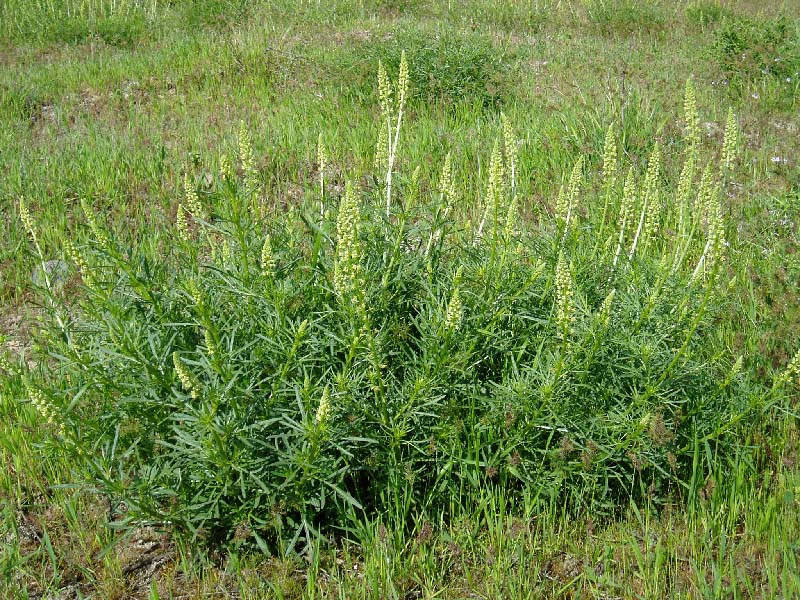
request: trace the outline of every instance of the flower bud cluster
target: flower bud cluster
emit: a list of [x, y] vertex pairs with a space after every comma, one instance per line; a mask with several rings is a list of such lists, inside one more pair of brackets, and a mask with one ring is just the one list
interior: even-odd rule
[[184, 207], [182, 203], [179, 203], [176, 215], [176, 226], [180, 240], [186, 243], [190, 242], [190, 235], [188, 221]]
[[268, 234], [265, 238], [262, 248], [260, 264], [263, 275], [269, 277], [274, 275], [276, 266], [276, 262], [273, 253], [271, 242], [271, 236]]
[[604, 145], [603, 166], [603, 177], [604, 187], [607, 191], [613, 189], [616, 184], [617, 170], [617, 148], [613, 123], [612, 122], [607, 131]]
[[178, 352], [177, 351], [173, 353], [173, 359], [174, 369], [184, 391], [186, 391], [193, 399], [197, 399], [199, 393], [198, 391], [199, 385], [196, 379], [183, 362]]
[[199, 196], [194, 184], [191, 180], [188, 170], [184, 177], [184, 189], [186, 206], [194, 217], [203, 220], [207, 219], [207, 215], [199, 199]]
[[697, 107], [695, 90], [691, 78], [686, 82], [684, 106], [684, 115], [686, 139], [689, 145], [689, 151], [692, 156], [696, 154], [700, 141], [700, 126], [699, 115]]
[[732, 108], [730, 108], [727, 117], [722, 153], [722, 169], [728, 171], [733, 167], [738, 153], [738, 141], [739, 135], [737, 122]]
[[574, 294], [573, 281], [569, 266], [563, 253], [559, 253], [555, 276], [557, 323], [561, 336], [566, 339], [569, 334], [574, 318], [573, 314]]
[[361, 293], [359, 284], [361, 272], [361, 250], [358, 238], [358, 224], [360, 216], [360, 211], [355, 190], [352, 182], [347, 182], [345, 192], [341, 200], [337, 222], [337, 236], [336, 259], [334, 270], [334, 288], [341, 299], [352, 298]]
[[463, 308], [458, 285], [456, 285], [453, 289], [447, 308], [445, 318], [445, 331], [454, 332], [458, 330], [461, 324]]

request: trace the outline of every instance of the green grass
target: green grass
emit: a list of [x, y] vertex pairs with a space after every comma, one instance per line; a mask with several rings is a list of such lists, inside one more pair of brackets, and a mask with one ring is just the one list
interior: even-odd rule
[[[793, 1], [774, 7], [755, 2], [651, 3], [616, 2], [380, 2], [376, 0], [161, 2], [64, 1], [3, 3], [0, 9], [0, 256], [0, 321], [12, 359], [41, 357], [43, 297], [30, 280], [38, 259], [19, 220], [17, 198], [26, 197], [46, 259], [62, 258], [65, 235], [81, 246], [92, 239], [79, 200], [88, 199], [121, 247], [150, 258], [175, 256], [174, 220], [187, 167], [200, 186], [218, 171], [220, 154], [235, 155], [240, 120], [252, 133], [261, 203], [270, 212], [311, 203], [317, 192], [316, 144], [320, 133], [330, 152], [327, 187], [336, 199], [347, 178], [369, 186], [380, 114], [374, 83], [379, 59], [395, 74], [402, 49], [411, 63], [411, 89], [398, 155], [398, 190], [406, 189], [418, 164], [424, 197], [435, 187], [446, 153], [451, 152], [463, 214], [479, 220], [492, 145], [500, 130], [500, 110], [513, 122], [519, 142], [518, 185], [520, 211], [531, 228], [547, 232], [553, 224], [558, 188], [579, 156], [585, 156], [587, 199], [598, 192], [605, 131], [616, 122], [620, 155], [642, 173], [655, 140], [664, 150], [663, 186], [673, 190], [681, 167], [683, 88], [693, 79], [701, 112], [702, 156], [718, 155], [727, 109], [732, 105], [743, 135], [742, 155], [723, 199], [728, 241], [726, 306], [707, 325], [707, 364], [729, 364], [740, 354], [753, 389], [767, 387], [800, 347], [800, 238], [800, 153], [796, 56], [799, 5]], [[61, 456], [52, 448], [51, 431], [27, 402], [19, 378], [8, 377], [0, 389], [0, 593], [21, 599], [54, 590], [79, 590], [84, 596], [161, 598], [218, 593], [233, 597], [599, 597], [793, 597], [799, 595], [798, 558], [800, 475], [797, 464], [796, 390], [786, 397], [785, 411], [764, 423], [749, 422], [737, 451], [701, 453], [703, 479], [693, 481], [694, 495], [670, 492], [656, 499], [635, 495], [611, 514], [554, 500], [548, 505], [494, 482], [453, 501], [458, 509], [439, 510], [401, 528], [388, 514], [374, 514], [299, 555], [264, 557], [243, 538], [221, 552], [197, 555], [190, 545], [161, 532], [141, 530], [110, 547], [117, 534], [106, 525], [123, 513], [89, 488], [72, 486], [84, 477], [78, 461]], [[86, 295], [71, 275], [65, 291], [76, 311]], [[591, 223], [592, 207], [579, 217]]]

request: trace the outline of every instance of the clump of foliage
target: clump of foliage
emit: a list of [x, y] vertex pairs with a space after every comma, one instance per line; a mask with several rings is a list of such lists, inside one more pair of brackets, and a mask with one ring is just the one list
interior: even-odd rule
[[685, 13], [689, 23], [702, 29], [717, 25], [733, 15], [732, 11], [720, 4], [719, 1], [710, 1], [706, 0], [694, 2], [687, 7]]
[[[496, 47], [489, 41], [479, 35], [466, 35], [447, 28], [430, 31], [407, 27], [394, 31], [389, 39], [365, 44], [361, 50], [361, 63], [373, 65], [380, 61], [390, 70], [398, 70], [402, 54], [407, 52], [408, 60], [415, 66], [411, 76], [409, 92], [411, 99], [457, 103], [465, 100], [485, 107], [497, 107], [502, 97], [507, 97], [507, 88], [512, 57], [505, 51]], [[372, 88], [371, 77], [363, 83], [368, 90]]]
[[664, 29], [665, 20], [660, 4], [656, 2], [638, 2], [634, 0], [583, 0], [586, 10], [589, 22], [605, 35], [627, 35], [652, 32]]
[[[327, 184], [327, 152], [321, 139], [318, 150], [319, 186], [307, 192], [304, 204], [280, 211], [263, 204], [248, 131], [241, 128], [237, 166], [223, 156], [217, 178], [200, 186], [189, 172], [174, 223], [174, 243], [157, 257], [119, 243], [87, 201], [82, 206], [91, 241], [81, 245], [64, 239], [65, 255], [84, 285], [80, 306], [68, 311], [45, 276], [52, 322], [40, 340], [40, 373], [22, 373], [27, 397], [50, 424], [59, 451], [72, 453], [95, 488], [127, 506], [119, 525], [152, 524], [210, 544], [249, 538], [266, 550], [291, 548], [320, 531], [331, 532], [365, 516], [381, 515], [402, 529], [418, 514], [445, 515], [489, 485], [501, 486], [507, 494], [604, 514], [643, 496], [655, 502], [684, 490], [693, 495], [705, 478], [703, 457], [736, 452], [737, 434], [767, 410], [774, 392], [758, 389], [715, 341], [714, 319], [725, 306], [725, 229], [721, 194], [737, 153], [737, 125], [730, 113], [721, 157], [703, 165], [698, 154], [699, 124], [691, 86], [687, 88], [687, 150], [676, 190], [666, 187], [659, 147], [653, 147], [645, 174], [621, 171], [614, 128], [608, 128], [599, 188], [584, 190], [585, 162], [577, 161], [559, 196], [552, 217], [535, 226], [521, 219], [523, 199], [517, 193], [517, 142], [511, 123], [503, 116], [478, 213], [467, 211], [448, 157], [438, 180], [425, 187], [416, 174], [391, 182], [410, 73], [402, 60], [397, 84], [380, 68], [381, 125], [373, 189], [349, 182], [338, 195]], [[35, 250], [42, 256], [30, 212], [23, 200], [19, 211]], [[798, 377], [800, 354], [784, 380]]]
[[742, 16], [727, 19], [717, 32], [713, 47], [713, 55], [719, 68], [729, 80], [732, 87], [740, 93], [759, 83], [769, 85], [780, 95], [791, 99], [796, 98], [800, 84], [800, 33], [792, 20], [784, 16], [767, 20]]

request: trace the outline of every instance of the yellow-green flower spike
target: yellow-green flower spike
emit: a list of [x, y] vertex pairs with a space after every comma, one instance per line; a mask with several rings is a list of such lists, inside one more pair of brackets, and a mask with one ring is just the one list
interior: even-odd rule
[[239, 157], [244, 176], [245, 190], [248, 195], [252, 194], [255, 190], [257, 181], [257, 175], [251, 138], [244, 121], [241, 120], [239, 134]]
[[618, 159], [614, 125], [612, 122], [607, 131], [604, 144], [603, 167], [603, 176], [604, 188], [607, 190], [613, 189], [616, 184], [617, 170], [617, 159]]
[[101, 244], [106, 246], [110, 244], [110, 240], [105, 230], [99, 226], [95, 212], [93, 208], [85, 198], [81, 198], [80, 204], [88, 225], [95, 239]]
[[445, 158], [439, 183], [439, 191], [442, 196], [449, 199], [452, 193], [453, 179], [451, 161], [451, 155], [449, 152]]
[[567, 194], [567, 225], [569, 225], [570, 216], [576, 203], [582, 182], [584, 159], [582, 155], [576, 162], [573, 168], [567, 187], [566, 196]]
[[660, 184], [659, 180], [660, 172], [660, 151], [657, 142], [649, 159], [648, 167], [643, 184], [643, 190], [644, 200], [647, 206], [644, 235], [646, 240], [654, 239], [660, 225], [661, 219]]
[[560, 334], [564, 339], [568, 338], [573, 320], [573, 311], [574, 293], [572, 277], [569, 266], [562, 250], [559, 255], [556, 267], [555, 283], [556, 293], [556, 319]]
[[798, 350], [780, 377], [781, 381], [790, 382], [800, 386], [800, 350]]
[[186, 391], [194, 399], [198, 399], [198, 388], [199, 386], [195, 378], [183, 362], [178, 352], [177, 351], [173, 353], [173, 361], [174, 369], [184, 391]]
[[617, 290], [612, 289], [603, 301], [599, 311], [599, 320], [603, 328], [607, 328], [609, 326], [610, 322], [613, 305], [613, 301]]
[[268, 277], [270, 277], [274, 275], [276, 264], [273, 254], [271, 242], [271, 236], [268, 234], [265, 238], [262, 248], [261, 255], [261, 265], [262, 274]]
[[31, 404], [35, 409], [49, 424], [56, 425], [60, 425], [58, 418], [58, 412], [51, 402], [47, 399], [42, 391], [36, 387], [25, 377], [22, 381]]
[[194, 279], [189, 279], [186, 284], [186, 288], [198, 312], [201, 313], [205, 312], [205, 300], [202, 292], [196, 280]]
[[17, 371], [12, 365], [4, 352], [0, 352], [0, 368], [6, 375], [11, 376], [15, 375]]
[[491, 218], [495, 233], [499, 225], [500, 217], [501, 200], [504, 193], [504, 169], [503, 158], [499, 142], [496, 138], [490, 160], [489, 173], [489, 180], [487, 186], [485, 205], [485, 210], [478, 228], [477, 234], [477, 238], [481, 238], [487, 220]]
[[517, 157], [517, 145], [513, 129], [510, 121], [502, 111], [500, 116], [503, 130], [504, 145], [504, 149], [506, 165], [509, 171], [511, 192], [513, 196], [516, 193]]
[[408, 89], [409, 75], [409, 68], [407, 63], [405, 50], [402, 50], [397, 84], [398, 106], [398, 110], [402, 111], [404, 108]]
[[684, 205], [688, 205], [691, 195], [693, 181], [695, 168], [694, 162], [692, 158], [688, 158], [685, 162], [681, 171], [678, 183], [676, 195], [678, 203], [682, 206]]
[[683, 237], [689, 220], [690, 202], [695, 169], [694, 166], [694, 158], [688, 157], [684, 162], [678, 182], [676, 193], [676, 201], [678, 208], [678, 214], [677, 235], [682, 238]]
[[637, 199], [636, 188], [636, 181], [632, 168], [629, 168], [624, 186], [622, 202], [621, 203], [619, 219], [619, 235], [613, 263], [613, 266], [616, 267], [625, 240], [628, 227], [634, 216], [634, 210]]
[[340, 205], [337, 221], [337, 236], [336, 259], [334, 267], [334, 288], [341, 298], [348, 298], [358, 291], [358, 284], [360, 273], [361, 250], [358, 239], [358, 223], [360, 216], [360, 211], [353, 183], [348, 181]]
[[691, 78], [686, 81], [684, 108], [684, 116], [686, 137], [688, 144], [690, 154], [695, 155], [700, 142], [700, 124], [695, 91]]
[[36, 243], [36, 234], [33, 219], [28, 207], [27, 203], [23, 197], [20, 197], [18, 202], [19, 214], [21, 220], [28, 234], [33, 242]]
[[491, 202], [499, 203], [502, 196], [505, 183], [505, 167], [499, 141], [496, 139], [490, 161], [489, 176], [489, 188], [492, 194]]
[[218, 355], [218, 347], [216, 341], [212, 332], [208, 328], [204, 328], [204, 340], [206, 348], [207, 354], [209, 358], [213, 358], [214, 356]]
[[231, 244], [228, 238], [224, 238], [222, 245], [222, 260], [224, 268], [230, 268], [233, 264], [233, 252]]
[[[743, 364], [743, 355], [739, 355], [737, 359], [732, 367], [730, 374], [732, 378], [737, 376], [741, 372]], [[800, 368], [800, 353], [798, 356], [798, 368]]]
[[630, 168], [627, 175], [624, 187], [621, 211], [622, 220], [627, 220], [629, 223], [633, 216], [637, 199], [637, 186], [635, 176], [632, 168]]
[[222, 154], [220, 157], [220, 173], [224, 181], [231, 182], [234, 180], [234, 171], [232, 163], [230, 159], [227, 154]]
[[65, 256], [74, 264], [82, 279], [87, 288], [93, 289], [95, 286], [95, 282], [92, 273], [84, 256], [74, 245], [72, 241], [67, 237], [63, 242]]
[[190, 236], [188, 222], [183, 204], [179, 204], [177, 209], [176, 218], [176, 223], [179, 239], [187, 244], [190, 240]]
[[326, 386], [323, 391], [315, 416], [315, 424], [319, 427], [323, 428], [328, 424], [331, 408], [330, 388]]
[[458, 330], [461, 324], [463, 308], [458, 285], [455, 285], [447, 306], [444, 325], [446, 331], [454, 332]]
[[702, 254], [691, 277], [692, 282], [696, 279], [700, 273], [714, 273], [716, 265], [722, 255], [722, 249], [725, 243], [724, 234], [724, 224], [721, 205], [719, 197], [720, 193], [719, 186], [715, 185], [708, 193], [707, 206], [707, 240]]
[[376, 173], [381, 176], [385, 176], [388, 169], [389, 155], [389, 134], [388, 129], [384, 124], [380, 124], [375, 153], [374, 166]]
[[727, 118], [722, 151], [722, 166], [723, 170], [728, 171], [733, 167], [738, 153], [738, 139], [739, 135], [737, 122], [732, 108], [729, 108]]
[[379, 60], [378, 69], [378, 89], [381, 112], [385, 122], [389, 118], [392, 113], [392, 101], [391, 97], [392, 93], [391, 84], [382, 62]]
[[507, 213], [505, 217], [505, 235], [507, 239], [515, 238], [519, 233], [519, 221], [518, 198], [514, 195], [509, 204]]
[[489, 168], [489, 180], [487, 188], [486, 208], [486, 212], [482, 221], [480, 231], [482, 231], [486, 218], [492, 218], [495, 230], [499, 226], [500, 216], [499, 211], [501, 207], [505, 184], [504, 179], [504, 165], [499, 140], [495, 140]]
[[201, 203], [195, 186], [187, 170], [184, 177], [184, 186], [186, 206], [191, 213], [195, 218], [205, 220], [207, 217], [204, 209]]

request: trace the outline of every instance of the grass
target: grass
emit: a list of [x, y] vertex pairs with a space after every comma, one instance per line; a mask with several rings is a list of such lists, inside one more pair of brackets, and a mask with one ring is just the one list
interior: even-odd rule
[[[436, 187], [444, 157], [450, 151], [464, 214], [479, 220], [492, 147], [503, 112], [514, 125], [519, 142], [518, 193], [525, 222], [545, 230], [553, 224], [558, 188], [579, 156], [586, 157], [587, 194], [598, 192], [606, 129], [616, 122], [620, 156], [643, 174], [654, 140], [664, 149], [663, 186], [673, 190], [681, 168], [683, 84], [693, 79], [701, 112], [702, 154], [718, 154], [728, 107], [732, 105], [743, 135], [742, 156], [723, 199], [728, 243], [726, 310], [717, 314], [704, 341], [710, 365], [744, 356], [743, 370], [756, 387], [769, 386], [800, 346], [798, 230], [800, 199], [797, 86], [758, 66], [777, 52], [793, 65], [799, 6], [765, 7], [758, 3], [509, 2], [391, 2], [340, 0], [329, 2], [153, 2], [5, 2], [0, 9], [0, 196], [5, 217], [0, 223], [0, 317], [11, 359], [41, 357], [40, 325], [47, 308], [31, 279], [38, 260], [18, 217], [17, 198], [26, 197], [46, 259], [61, 259], [65, 235], [81, 246], [92, 242], [79, 201], [87, 198], [120, 246], [150, 258], [174, 256], [176, 212], [187, 168], [207, 199], [212, 199], [220, 154], [235, 155], [240, 120], [251, 132], [261, 202], [271, 211], [305, 205], [317, 196], [316, 144], [320, 133], [329, 151], [328, 188], [334, 200], [348, 178], [370, 185], [380, 110], [374, 82], [379, 59], [395, 74], [403, 49], [411, 62], [411, 86], [397, 163], [399, 190], [406, 189], [417, 164], [424, 193]], [[237, 536], [222, 550], [201, 553], [176, 537], [147, 527], [122, 535], [107, 527], [125, 512], [83, 485], [79, 463], [52, 450], [50, 431], [25, 397], [19, 378], [7, 377], [0, 388], [0, 524], [0, 588], [7, 597], [71, 596], [160, 598], [217, 594], [233, 597], [792, 597], [800, 595], [797, 555], [800, 473], [797, 466], [796, 390], [788, 395], [784, 412], [765, 423], [748, 423], [736, 452], [702, 451], [703, 479], [693, 481], [694, 493], [631, 498], [610, 515], [593, 508], [575, 509], [556, 496], [549, 504], [491, 481], [453, 501], [457, 509], [429, 513], [401, 527], [387, 514], [375, 514], [295, 555], [266, 557]], [[66, 297], [86, 301], [76, 277], [69, 276]]]

